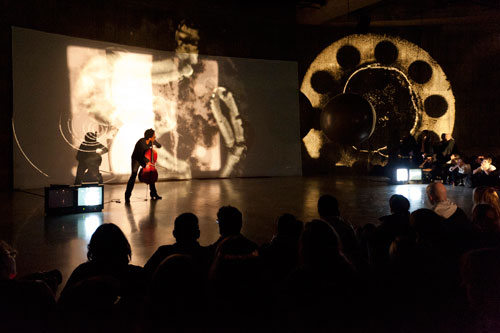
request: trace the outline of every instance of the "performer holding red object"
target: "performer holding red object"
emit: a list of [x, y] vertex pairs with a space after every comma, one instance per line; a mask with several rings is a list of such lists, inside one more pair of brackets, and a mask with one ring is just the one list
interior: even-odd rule
[[144, 138], [141, 138], [136, 144], [133, 153], [131, 157], [132, 161], [131, 167], [131, 175], [127, 184], [127, 188], [125, 194], [125, 202], [129, 204], [131, 195], [138, 172], [140, 166], [142, 167], [141, 171], [140, 180], [150, 185], [150, 195], [153, 200], [158, 200], [163, 198], [157, 194], [155, 183], [158, 177], [156, 169], [154, 165], [157, 156], [155, 151], [152, 148], [153, 145], [160, 149], [161, 145], [156, 140], [156, 136], [153, 129], [147, 129], [144, 134]]

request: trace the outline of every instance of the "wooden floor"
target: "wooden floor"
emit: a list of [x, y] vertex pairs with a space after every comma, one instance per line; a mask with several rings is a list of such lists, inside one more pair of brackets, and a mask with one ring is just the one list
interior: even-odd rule
[[[249, 238], [260, 244], [270, 241], [274, 231], [274, 222], [279, 215], [286, 212], [291, 213], [306, 222], [318, 217], [316, 205], [318, 198], [323, 194], [332, 194], [338, 198], [343, 216], [347, 217], [354, 225], [362, 225], [369, 222], [376, 223], [378, 217], [389, 214], [388, 199], [393, 194], [402, 194], [410, 200], [412, 210], [429, 206], [425, 193], [425, 185], [390, 185], [378, 178], [345, 177], [298, 177], [226, 179], [175, 181], [157, 183], [158, 192], [164, 197], [159, 201], [145, 201], [147, 189], [145, 184], [136, 184], [129, 207], [123, 203], [125, 185], [105, 185], [105, 209], [98, 213], [75, 214], [56, 217], [44, 217], [43, 189], [0, 195], [1, 203], [0, 239], [6, 240], [18, 250], [18, 270], [20, 275], [38, 271], [45, 271], [58, 268], [63, 274], [64, 283], [74, 268], [86, 260], [87, 245], [93, 232], [100, 224], [110, 222], [117, 224], [124, 232], [132, 246], [132, 263], [143, 266], [158, 246], [174, 242], [172, 231], [174, 218], [184, 212], [193, 212], [199, 217], [201, 233], [200, 244], [207, 245], [218, 239], [218, 227], [216, 223], [216, 212], [221, 205], [233, 205], [243, 212], [243, 233]], [[469, 214], [472, 206], [472, 190], [468, 188], [447, 186], [450, 198]]]

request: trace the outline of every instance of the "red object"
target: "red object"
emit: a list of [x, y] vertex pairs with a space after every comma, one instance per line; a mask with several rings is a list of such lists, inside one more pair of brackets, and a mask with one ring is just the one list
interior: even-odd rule
[[156, 169], [155, 165], [157, 158], [157, 153], [153, 148], [146, 150], [145, 156], [150, 162], [145, 167], [141, 167], [139, 171], [139, 180], [142, 182], [149, 184], [154, 184], [158, 179], [158, 173]]

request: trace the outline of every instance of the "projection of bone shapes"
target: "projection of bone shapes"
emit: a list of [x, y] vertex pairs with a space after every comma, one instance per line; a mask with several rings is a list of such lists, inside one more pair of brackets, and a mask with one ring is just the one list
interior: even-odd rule
[[[453, 132], [455, 117], [455, 100], [450, 83], [440, 65], [424, 50], [418, 46], [408, 41], [398, 37], [373, 34], [347, 36], [333, 43], [322, 51], [311, 64], [304, 77], [300, 90], [304, 93], [311, 103], [313, 108], [323, 108], [332, 96], [328, 94], [321, 94], [314, 90], [311, 84], [312, 75], [319, 71], [328, 72], [335, 81], [345, 90], [349, 80], [342, 82], [343, 77], [352, 78], [355, 71], [342, 68], [337, 59], [337, 53], [341, 47], [349, 45], [358, 50], [360, 55], [360, 61], [354, 69], [358, 72], [363, 69], [371, 67], [377, 67], [392, 68], [403, 74], [407, 78], [415, 100], [417, 115], [411, 134], [416, 136], [424, 130], [430, 130], [439, 134]], [[381, 41], [388, 41], [395, 45], [398, 51], [397, 59], [390, 64], [379, 64], [375, 56], [375, 48]], [[429, 65], [432, 70], [432, 74], [429, 80], [424, 83], [415, 82], [408, 74], [409, 67], [417, 61], [422, 61]], [[447, 103], [447, 108], [443, 115], [434, 117], [427, 113], [424, 106], [426, 99], [437, 97]], [[315, 132], [303, 138], [308, 151], [318, 151], [318, 147], [308, 147], [308, 142], [317, 145], [321, 135]]]
[[[210, 106], [224, 140], [225, 144], [229, 151], [225, 165], [220, 175], [222, 177], [229, 177], [237, 163], [241, 160], [242, 156], [246, 149], [243, 126], [239, 112], [232, 93], [228, 91], [223, 87], [218, 87], [215, 90], [210, 101]], [[223, 101], [229, 110], [229, 120], [223, 115], [220, 102]]]

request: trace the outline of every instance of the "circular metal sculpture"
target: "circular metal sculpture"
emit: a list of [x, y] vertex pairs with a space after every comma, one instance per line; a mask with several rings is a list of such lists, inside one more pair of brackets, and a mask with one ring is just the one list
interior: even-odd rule
[[[432, 131], [438, 135], [442, 133], [452, 133], [455, 120], [455, 101], [450, 83], [439, 64], [423, 49], [408, 41], [398, 37], [374, 34], [364, 34], [347, 36], [333, 43], [322, 51], [311, 64], [304, 77], [300, 90], [309, 100], [313, 109], [321, 109], [332, 117], [331, 121], [336, 124], [335, 127], [322, 127], [322, 134], [312, 128], [303, 142], [320, 142], [310, 136], [325, 134], [330, 140], [339, 143], [342, 157], [336, 165], [351, 165], [359, 158], [359, 152], [375, 154], [385, 157], [390, 153], [391, 148], [398, 144], [401, 139], [409, 135], [416, 137], [424, 130]], [[345, 114], [332, 113], [329, 104], [341, 94], [358, 94], [371, 104], [375, 112], [374, 128], [369, 138], [346, 141], [337, 139], [344, 136], [355, 136], [360, 128], [353, 127], [350, 120], [346, 119]], [[317, 147], [309, 151], [322, 148]], [[347, 135], [350, 130], [354, 132]]]

